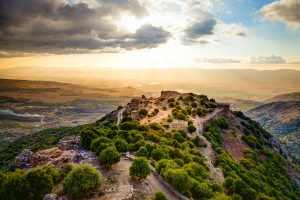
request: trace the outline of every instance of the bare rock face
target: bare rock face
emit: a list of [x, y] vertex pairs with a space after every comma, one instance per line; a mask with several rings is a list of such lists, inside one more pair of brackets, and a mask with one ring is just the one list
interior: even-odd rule
[[68, 136], [63, 138], [59, 141], [58, 146], [58, 148], [61, 150], [65, 151], [70, 150], [76, 150], [80, 149], [80, 137], [78, 136]]

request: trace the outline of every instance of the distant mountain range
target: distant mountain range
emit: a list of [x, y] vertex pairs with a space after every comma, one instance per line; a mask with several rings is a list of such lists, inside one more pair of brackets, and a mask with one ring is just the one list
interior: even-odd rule
[[83, 67], [79, 68], [55, 67], [16, 67], [12, 68], [0, 69], [0, 78], [55, 81], [83, 85], [87, 85], [92, 87], [105, 88], [122, 88], [131, 87], [136, 88], [144, 93], [152, 92], [157, 94], [152, 96], [158, 96], [161, 90], [175, 90], [181, 92], [193, 92], [199, 94], [205, 94], [215, 98], [218, 97], [234, 97], [240, 99], [244, 99], [256, 101], [262, 101], [269, 97], [289, 92], [300, 91], [300, 71], [294, 70], [264, 70], [242, 69], [210, 69], [188, 68], [147, 69], [121, 69]]

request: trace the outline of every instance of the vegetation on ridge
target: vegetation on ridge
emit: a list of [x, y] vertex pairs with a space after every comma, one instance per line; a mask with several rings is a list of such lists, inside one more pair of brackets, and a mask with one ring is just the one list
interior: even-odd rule
[[[211, 180], [209, 167], [204, 156], [200, 150], [208, 147], [202, 144], [200, 137], [193, 134], [195, 128], [190, 119], [196, 116], [208, 114], [214, 109], [215, 102], [206, 97], [190, 94], [185, 97], [172, 98], [168, 103], [173, 103], [172, 114], [177, 120], [182, 120], [190, 126], [184, 130], [173, 130], [156, 123], [142, 124], [128, 115], [122, 123], [118, 125], [112, 123], [105, 126], [90, 125], [81, 127], [67, 133], [72, 134], [80, 134], [82, 147], [92, 151], [99, 156], [100, 164], [108, 168], [119, 161], [121, 152], [129, 151], [138, 156], [133, 162], [130, 168], [130, 175], [144, 180], [150, 173], [149, 162], [159, 175], [175, 189], [185, 196], [198, 200], [207, 199], [243, 199], [247, 200], [260, 199], [297, 199], [300, 195], [298, 188], [293, 184], [286, 170], [287, 161], [281, 156], [273, 151], [270, 139], [271, 135], [259, 126], [259, 124], [246, 117], [240, 111], [233, 114], [234, 119], [240, 122], [239, 128], [243, 133], [241, 139], [247, 147], [243, 151], [244, 156], [240, 161], [236, 160], [224, 146], [224, 136], [229, 130], [238, 126], [225, 118], [214, 119], [206, 129], [203, 135], [211, 143], [216, 156], [214, 165], [221, 168], [225, 177], [225, 181], [222, 185]], [[32, 199], [37, 199], [52, 189], [54, 184], [63, 181], [64, 192], [71, 196], [85, 196], [88, 191], [100, 186], [103, 182], [102, 178], [92, 167], [80, 166], [70, 170], [66, 173], [54, 170], [47, 170], [43, 168], [37, 168], [37, 176], [28, 176], [29, 172], [19, 170], [1, 175], [1, 195], [5, 192], [9, 195], [8, 188], [13, 187], [16, 182], [21, 189], [16, 188], [15, 194], [22, 196], [29, 184], [36, 184], [36, 177], [43, 179], [43, 190], [32, 191]], [[84, 186], [76, 181], [79, 177], [85, 177]], [[42, 137], [43, 146], [50, 145], [52, 142], [46, 143]], [[157, 194], [155, 198], [164, 199], [163, 195]], [[182, 104], [192, 107], [190, 108], [183, 108]], [[178, 117], [181, 113], [185, 117]]]

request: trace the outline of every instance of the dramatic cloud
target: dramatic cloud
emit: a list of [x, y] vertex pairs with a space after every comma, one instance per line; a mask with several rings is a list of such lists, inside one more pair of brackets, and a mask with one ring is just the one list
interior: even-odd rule
[[300, 1], [298, 0], [279, 0], [281, 1], [276, 1], [265, 6], [261, 9], [261, 12], [264, 18], [268, 20], [276, 20], [281, 21], [292, 27], [296, 28], [300, 27]]
[[120, 15], [126, 13], [137, 18], [147, 15], [147, 9], [136, 0], [98, 0], [93, 4], [82, 2], [71, 4], [64, 0], [12, 0], [8, 1], [0, 1], [0, 50], [7, 51], [17, 51], [55, 53], [75, 53], [86, 52], [92, 50], [97, 50], [128, 49], [151, 48], [166, 42], [170, 34], [162, 28], [149, 25], [141, 26], [134, 34], [118, 26], [116, 22], [120, 17]]
[[201, 44], [205, 44], [218, 41], [223, 36], [246, 36], [246, 29], [240, 24], [225, 23], [218, 19], [213, 15], [212, 8], [215, 2], [219, 2], [219, 0], [155, 0], [151, 1], [145, 0], [10, 0], [8, 1], [0, 0], [0, 52], [4, 52], [0, 56], [4, 57], [28, 55], [33, 55], [37, 53], [64, 54], [90, 53], [107, 52], [118, 52], [124, 50], [129, 50], [147, 48], [155, 48], [164, 43], [170, 38], [179, 45]]
[[213, 33], [214, 28], [216, 24], [217, 23], [215, 19], [211, 18], [208, 18], [203, 21], [197, 22], [187, 29], [186, 30], [186, 35], [188, 38], [195, 39], [199, 38], [206, 35], [212, 35]]
[[262, 56], [256, 57], [251, 57], [249, 62], [253, 64], [282, 64], [286, 63], [286, 60], [283, 58], [279, 56], [276, 56], [273, 55], [269, 56], [265, 56], [267, 57]]

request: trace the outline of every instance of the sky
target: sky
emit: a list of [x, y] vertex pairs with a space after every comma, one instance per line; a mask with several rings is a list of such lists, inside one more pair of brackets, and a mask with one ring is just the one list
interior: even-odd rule
[[300, 70], [300, 0], [188, 0], [12, 0], [8, 1], [0, 0], [0, 68], [19, 67], [82, 67], [117, 68], [206, 68], [210, 69], [221, 68], [290, 69]]

